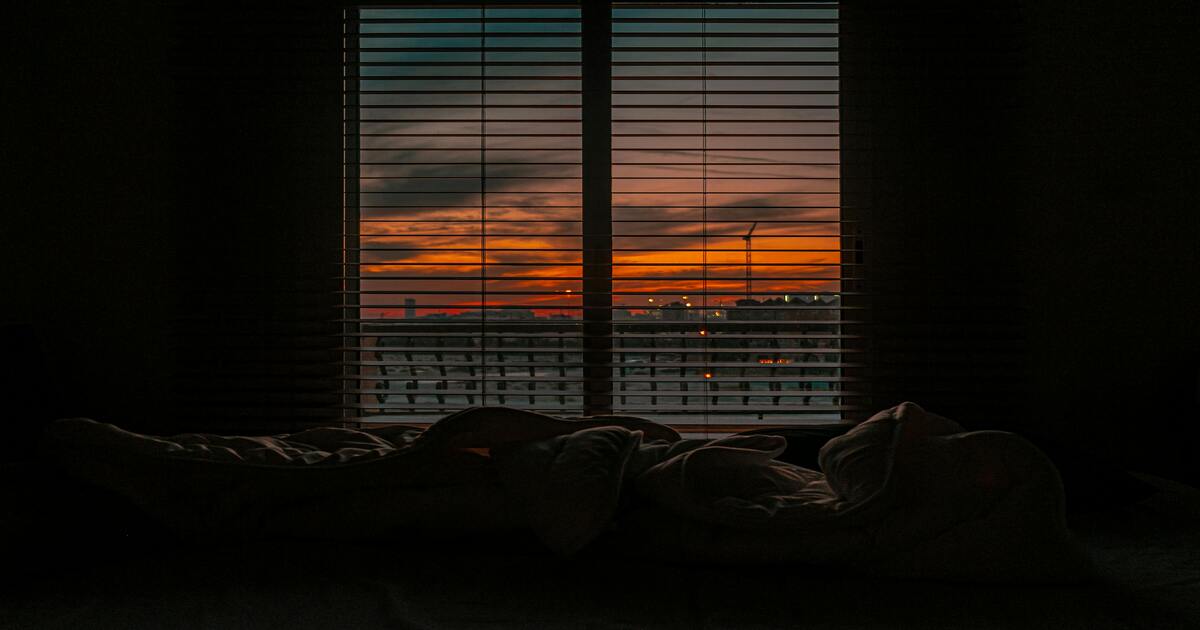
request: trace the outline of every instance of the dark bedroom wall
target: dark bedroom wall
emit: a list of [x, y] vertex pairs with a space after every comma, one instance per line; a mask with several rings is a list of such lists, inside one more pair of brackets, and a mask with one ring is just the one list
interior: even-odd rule
[[173, 173], [177, 191], [176, 262], [181, 287], [173, 291], [176, 316], [173, 341], [176, 417], [185, 425], [225, 431], [285, 429], [305, 421], [335, 418], [336, 317], [341, 225], [341, 13], [334, 2], [258, 2], [238, 4], [236, 10], [191, 1], [178, 3], [173, 12], [172, 71], [175, 95]]
[[112, 2], [23, 3], [12, 13], [7, 98], [16, 107], [6, 122], [8, 197], [2, 219], [2, 322], [27, 322], [48, 356], [54, 412], [89, 415], [148, 430], [276, 428], [278, 417], [312, 417], [314, 406], [329, 405], [333, 309], [340, 229], [340, 11], [330, 2], [259, 2], [217, 6], [210, 3], [119, 0]]
[[1032, 355], [1041, 422], [1102, 452], [1131, 458], [1135, 464], [1200, 481], [1200, 467], [1194, 463], [1200, 438], [1200, 180], [1200, 43], [1200, 10], [1194, 2], [1164, 1], [1141, 3], [1077, 2], [1028, 3], [1030, 70], [1025, 82], [1028, 176], [1024, 179], [1030, 238], [1021, 250], [1030, 284]]
[[1026, 360], [1027, 333], [1021, 294], [1025, 279], [1012, 257], [1020, 241], [1022, 208], [1012, 184], [1022, 164], [1017, 86], [1023, 76], [1023, 33], [1019, 6], [1011, 2], [958, 3], [933, 1], [914, 6], [882, 2], [845, 2], [843, 12], [843, 114], [848, 121], [843, 172], [845, 189], [865, 202], [865, 207], [847, 209], [863, 218], [865, 271], [870, 297], [874, 406], [882, 408], [908, 399], [974, 427], [1002, 426], [1017, 413], [1030, 386]]
[[[86, 414], [121, 419], [162, 407], [167, 384], [163, 374], [170, 279], [173, 213], [169, 185], [169, 85], [167, 79], [165, 13], [153, 5], [128, 2], [20, 3], [6, 9], [7, 43], [5, 78], [5, 195], [0, 222], [0, 321], [28, 323], [47, 356], [47, 370], [38, 376], [52, 393], [38, 405], [49, 412]], [[5, 357], [6, 369], [25, 369], [16, 357]]]
[[845, 157], [848, 186], [865, 181], [868, 192], [866, 272], [875, 294], [873, 316], [876, 406], [912, 399], [973, 426], [1013, 429], [1075, 446], [1135, 467], [1195, 480], [1200, 360], [1200, 204], [1197, 195], [1197, 8], [1184, 2], [1127, 3], [933, 2], [908, 7], [879, 2], [846, 2], [844, 109], [862, 135]]

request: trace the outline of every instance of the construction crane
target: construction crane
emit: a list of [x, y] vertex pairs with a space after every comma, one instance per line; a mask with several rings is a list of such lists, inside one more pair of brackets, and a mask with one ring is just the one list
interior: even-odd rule
[[745, 276], [746, 298], [748, 300], [752, 299], [752, 235], [757, 226], [757, 220], [751, 226], [746, 234], [742, 238], [745, 242]]

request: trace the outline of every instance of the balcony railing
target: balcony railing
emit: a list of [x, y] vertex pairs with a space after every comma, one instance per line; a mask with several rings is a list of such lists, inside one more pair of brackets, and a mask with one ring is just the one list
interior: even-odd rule
[[[774, 308], [745, 305], [707, 314], [667, 308], [636, 314], [621, 312], [615, 321], [611, 360], [599, 367], [611, 373], [613, 411], [676, 424], [767, 425], [838, 421], [856, 408], [853, 336], [843, 333], [846, 321], [836, 297], [828, 300], [797, 301], [792, 305]], [[480, 317], [478, 313], [384, 320], [364, 325], [358, 352], [358, 405], [364, 421], [429, 422], [457, 409], [475, 406], [500, 405], [564, 415], [583, 415], [588, 382], [580, 320], [509, 312], [504, 319]]]

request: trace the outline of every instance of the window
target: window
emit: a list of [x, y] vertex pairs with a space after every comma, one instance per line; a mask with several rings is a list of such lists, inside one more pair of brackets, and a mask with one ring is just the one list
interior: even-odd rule
[[421, 422], [467, 406], [502, 405], [565, 414], [633, 413], [695, 430], [722, 431], [755, 425], [837, 420], [857, 407], [854, 339], [840, 191], [837, 3], [490, 3], [360, 8], [347, 13], [344, 303], [346, 408], [363, 420]]

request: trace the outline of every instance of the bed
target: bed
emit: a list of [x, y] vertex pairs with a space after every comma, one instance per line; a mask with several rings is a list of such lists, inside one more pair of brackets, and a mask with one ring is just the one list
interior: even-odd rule
[[1140, 501], [1070, 515], [1070, 531], [1092, 565], [1088, 577], [1051, 583], [1016, 579], [992, 583], [925, 577], [895, 579], [837, 563], [725, 562], [698, 554], [659, 554], [611, 531], [567, 554], [555, 552], [535, 530], [484, 528], [469, 534], [423, 530], [364, 536], [342, 530], [331, 535], [222, 537], [202, 541], [149, 517], [119, 493], [78, 483], [70, 474], [55, 478], [53, 468], [6, 470], [6, 503], [13, 506], [4, 525], [10, 562], [7, 571], [13, 583], [4, 594], [5, 627], [193, 627], [386, 627], [409, 628], [515, 627], [948, 628], [1195, 628], [1200, 620], [1200, 490], [1160, 478], [1141, 477], [1156, 492]]

